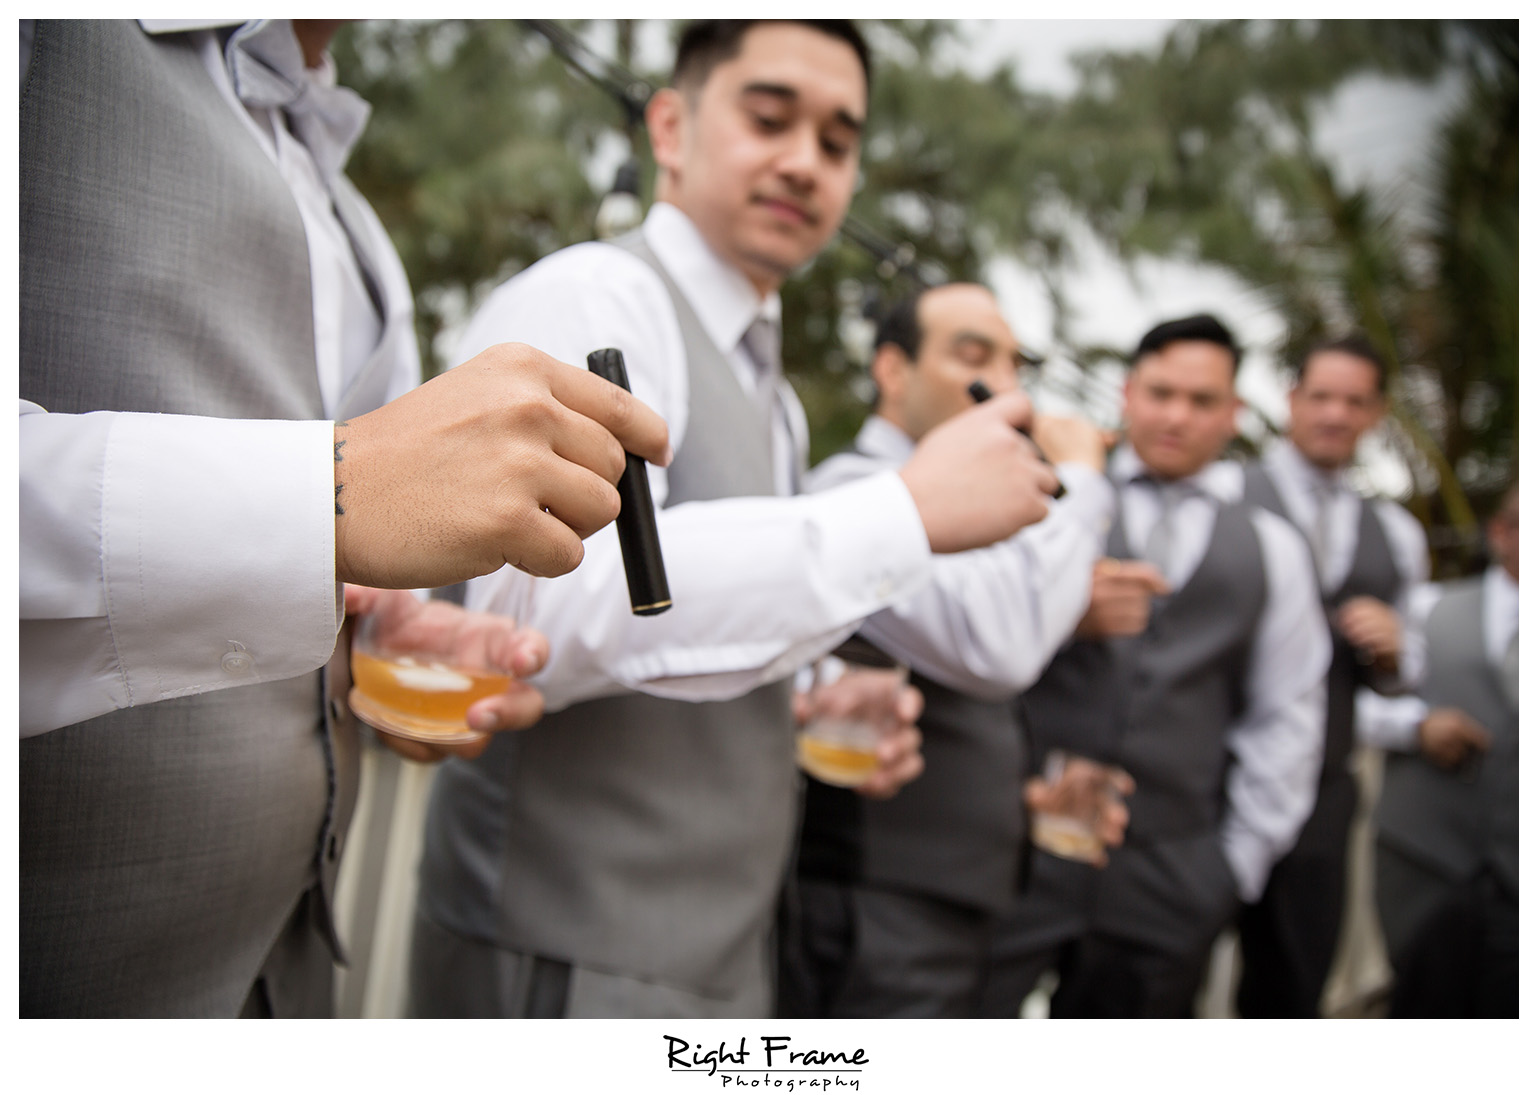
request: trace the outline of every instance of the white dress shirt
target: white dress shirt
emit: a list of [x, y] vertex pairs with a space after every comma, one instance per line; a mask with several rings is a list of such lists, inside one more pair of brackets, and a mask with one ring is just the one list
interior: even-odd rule
[[[658, 509], [658, 530], [674, 607], [653, 618], [631, 615], [615, 529], [604, 529], [586, 541], [584, 562], [570, 575], [536, 582], [509, 568], [471, 582], [466, 606], [515, 614], [524, 606], [530, 623], [549, 637], [552, 652], [547, 668], [534, 678], [551, 712], [585, 699], [634, 690], [670, 698], [706, 700], [727, 699], [784, 676], [843, 641], [864, 618], [918, 589], [931, 573], [928, 541], [910, 495], [894, 470], [814, 496], [726, 498]], [[689, 378], [681, 331], [669, 295], [655, 271], [638, 257], [607, 243], [583, 243], [546, 257], [493, 292], [472, 319], [457, 353], [460, 361], [499, 341], [524, 341], [579, 367], [594, 348], [615, 347], [623, 351], [633, 392], [666, 419], [675, 452], [687, 447]], [[689, 219], [673, 206], [656, 203], [642, 226], [646, 239], [744, 385], [752, 384], [752, 363], [737, 351], [743, 334], [757, 314], [777, 311], [777, 300], [761, 300], [743, 275], [713, 255]], [[782, 491], [792, 483], [794, 434], [804, 417], [792, 392], [780, 383], [785, 411], [776, 452]], [[669, 495], [666, 469], [650, 468], [653, 501], [660, 507]]]
[[[1316, 528], [1321, 484], [1330, 483], [1331, 512], [1328, 519], [1329, 543], [1325, 545], [1319, 585], [1328, 593], [1341, 588], [1356, 554], [1363, 498], [1345, 484], [1341, 472], [1329, 473], [1310, 463], [1290, 440], [1280, 439], [1270, 445], [1261, 459], [1287, 509], [1300, 529]], [[1425, 533], [1419, 522], [1401, 506], [1382, 498], [1370, 501], [1382, 527], [1402, 584], [1393, 605], [1402, 623], [1402, 646], [1397, 679], [1384, 685], [1409, 686], [1420, 679], [1424, 664], [1425, 638], [1418, 628], [1410, 627], [1409, 591], [1429, 578], [1429, 558]]]
[[[332, 423], [234, 420], [134, 413], [55, 414], [20, 401], [20, 732], [24, 737], [132, 705], [302, 674], [323, 665], [332, 652], [342, 611], [334, 554], [334, 472]], [[289, 26], [264, 21], [241, 28], [225, 53], [207, 23], [191, 31], [216, 93], [231, 104], [231, 124], [244, 127], [272, 159], [293, 192], [306, 235], [314, 290], [317, 371], [327, 414], [356, 413], [403, 393], [421, 381], [406, 277], [383, 226], [367, 212], [353, 241], [331, 211], [327, 180], [336, 186], [346, 147], [310, 149], [292, 136], [279, 108], [243, 104], [233, 88], [234, 51], [249, 46], [288, 63], [301, 57]], [[303, 70], [302, 59], [288, 77], [314, 84], [319, 97], [352, 95], [334, 87], [333, 69]], [[376, 277], [384, 315], [371, 299], [352, 249], [363, 251]], [[365, 364], [388, 375], [371, 375], [360, 394], [359, 375]], [[31, 27], [22, 27], [24, 80]], [[146, 25], [146, 31], [187, 30], [187, 26]]]
[[[1234, 760], [1226, 779], [1227, 804], [1220, 839], [1242, 901], [1259, 899], [1273, 863], [1291, 848], [1314, 803], [1323, 751], [1326, 702], [1325, 676], [1332, 656], [1327, 626], [1315, 591], [1316, 585], [1308, 546], [1296, 529], [1274, 514], [1254, 506], [1250, 515], [1260, 543], [1266, 578], [1266, 602], [1254, 636], [1242, 712], [1227, 729], [1226, 740]], [[1167, 579], [1175, 590], [1189, 580], [1209, 546], [1218, 502], [1240, 502], [1243, 492], [1243, 468], [1229, 460], [1211, 463], [1185, 481], [1192, 489], [1178, 504]], [[1122, 446], [1112, 453], [1107, 472], [1120, 491], [1124, 528], [1132, 550], [1139, 552], [1159, 512], [1154, 486], [1138, 478], [1148, 471], [1129, 446]]]
[[[934, 681], [985, 701], [1007, 699], [1029, 687], [1076, 627], [1088, 604], [1093, 563], [1104, 553], [1104, 539], [1114, 512], [1115, 494], [1102, 474], [1082, 464], [1060, 463], [1056, 469], [1068, 492], [1052, 505], [1047, 518], [990, 547], [935, 557], [932, 579], [911, 596], [865, 620], [860, 631], [888, 653]], [[824, 490], [904, 464], [916, 445], [898, 425], [873, 415], [864, 422], [851, 451], [836, 454], [819, 464], [807, 477], [810, 491]]]
[[[1356, 695], [1357, 735], [1365, 743], [1380, 748], [1404, 752], [1419, 751], [1419, 727], [1430, 711], [1429, 705], [1418, 695], [1383, 696], [1370, 689], [1358, 688]], [[1487, 568], [1482, 578], [1484, 596], [1481, 629], [1486, 658], [1497, 671], [1501, 669], [1510, 642], [1518, 630], [1519, 585], [1499, 565]], [[1412, 591], [1408, 611], [1411, 624], [1424, 635], [1426, 621], [1446, 590], [1441, 583], [1422, 583]]]

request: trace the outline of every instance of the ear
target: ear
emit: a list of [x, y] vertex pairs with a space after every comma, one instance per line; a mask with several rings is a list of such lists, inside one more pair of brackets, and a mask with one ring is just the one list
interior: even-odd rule
[[1227, 431], [1230, 439], [1236, 438], [1240, 432], [1238, 422], [1239, 414], [1248, 404], [1236, 391], [1231, 397], [1227, 419]]
[[646, 105], [645, 118], [654, 158], [660, 169], [666, 174], [676, 173], [680, 165], [685, 115], [688, 108], [683, 96], [678, 90], [670, 87], [658, 90]]
[[870, 372], [879, 394], [878, 408], [888, 407], [901, 400], [912, 364], [897, 345], [887, 342], [878, 348], [871, 362]]

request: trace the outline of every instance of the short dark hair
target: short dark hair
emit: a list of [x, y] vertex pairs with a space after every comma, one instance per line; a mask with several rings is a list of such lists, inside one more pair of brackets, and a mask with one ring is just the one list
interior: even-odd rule
[[1321, 340], [1311, 344], [1300, 360], [1295, 373], [1295, 383], [1301, 384], [1310, 359], [1316, 354], [1326, 352], [1341, 352], [1358, 358], [1369, 364], [1375, 371], [1377, 389], [1380, 395], [1386, 393], [1387, 366], [1382, 356], [1369, 338], [1362, 332], [1352, 332], [1342, 336]]
[[696, 88], [704, 84], [715, 67], [738, 56], [743, 36], [752, 28], [763, 23], [786, 22], [812, 28], [846, 43], [854, 50], [860, 62], [868, 93], [871, 79], [871, 64], [868, 44], [852, 20], [760, 20], [701, 20], [691, 23], [683, 30], [677, 46], [671, 84], [675, 88]]
[[878, 351], [884, 345], [889, 343], [897, 346], [909, 360], [917, 360], [922, 339], [922, 332], [918, 317], [918, 304], [924, 292], [907, 292], [890, 306], [879, 318], [874, 335], [873, 351]]
[[1134, 367], [1146, 355], [1157, 353], [1172, 343], [1183, 341], [1201, 341], [1215, 344], [1229, 351], [1233, 359], [1235, 374], [1238, 368], [1242, 353], [1228, 327], [1210, 314], [1201, 313], [1191, 316], [1162, 322], [1144, 334], [1133, 354], [1132, 363]]

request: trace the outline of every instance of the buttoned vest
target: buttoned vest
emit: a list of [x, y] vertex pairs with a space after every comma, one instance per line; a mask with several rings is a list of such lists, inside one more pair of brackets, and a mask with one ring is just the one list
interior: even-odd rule
[[[437, 777], [429, 812], [420, 888], [422, 906], [444, 927], [511, 949], [724, 999], [766, 978], [775, 900], [792, 844], [798, 802], [789, 683], [782, 680], [727, 702], [687, 703], [633, 693], [581, 703], [547, 716], [531, 730], [498, 736], [480, 758], [446, 763]], [[768, 409], [751, 402], [683, 295], [636, 232], [615, 242], [651, 265], [669, 292], [683, 336], [689, 379], [689, 427], [670, 466], [667, 504], [775, 493]]]
[[[1327, 676], [1327, 710], [1325, 748], [1320, 777], [1321, 786], [1348, 773], [1346, 765], [1354, 743], [1355, 731], [1355, 689], [1372, 684], [1371, 667], [1362, 665], [1355, 649], [1336, 628], [1331, 626], [1332, 659]], [[1370, 500], [1362, 498], [1355, 553], [1345, 579], [1335, 592], [1320, 594], [1327, 615], [1355, 596], [1369, 596], [1393, 606], [1404, 580], [1397, 567], [1384, 528]], [[1268, 472], [1260, 464], [1246, 465], [1245, 499], [1267, 509], [1298, 527], [1296, 519], [1286, 508]]]
[[[1037, 756], [1058, 748], [1122, 766], [1135, 778], [1138, 789], [1126, 800], [1130, 818], [1125, 840], [1130, 845], [1183, 837], [1216, 830], [1224, 813], [1228, 728], [1244, 708], [1252, 639], [1265, 605], [1265, 570], [1258, 536], [1245, 506], [1218, 504], [1208, 550], [1184, 586], [1169, 597], [1154, 600], [1145, 632], [1135, 636], [1073, 642], [1063, 648], [1023, 699]], [[1107, 555], [1129, 557], [1120, 512], [1108, 536]]]
[[1483, 639], [1483, 582], [1478, 577], [1451, 584], [1427, 618], [1427, 672], [1421, 694], [1430, 706], [1461, 708], [1491, 733], [1490, 750], [1455, 771], [1444, 770], [1417, 753], [1387, 753], [1377, 819], [1380, 841], [1455, 880], [1465, 880], [1487, 865], [1515, 892], [1518, 860], [1518, 712], [1505, 698]]
[[[253, 419], [324, 419], [316, 372], [307, 246], [297, 208], [277, 169], [241, 125], [184, 36], [146, 37], [133, 22], [39, 23], [20, 105], [20, 394], [54, 412], [141, 411]], [[299, 898], [319, 880], [324, 890], [320, 929], [331, 937], [329, 898], [356, 787], [356, 732], [345, 705], [346, 662], [339, 654], [328, 671], [127, 709], [20, 742], [20, 1009], [23, 1015], [234, 1016]]]

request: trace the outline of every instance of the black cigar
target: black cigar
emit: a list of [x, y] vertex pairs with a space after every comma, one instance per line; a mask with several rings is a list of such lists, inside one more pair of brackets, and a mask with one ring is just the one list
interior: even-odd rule
[[[992, 398], [993, 394], [990, 388], [981, 380], [974, 380], [968, 387], [968, 391], [975, 402], [982, 403]], [[1016, 430], [1029, 441], [1045, 461], [1045, 457], [1040, 448], [1035, 442], [1028, 430], [1021, 428]], [[1053, 494], [1053, 499], [1061, 499], [1066, 493], [1066, 488], [1060, 479], [1057, 490]]]
[[[633, 613], [637, 615], [654, 615], [666, 611], [672, 603], [662, 557], [645, 463], [640, 457], [627, 452], [625, 469], [617, 486], [622, 505], [616, 523]], [[590, 371], [629, 391], [630, 387], [622, 352], [612, 347], [590, 352], [586, 360]]]

